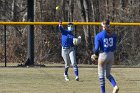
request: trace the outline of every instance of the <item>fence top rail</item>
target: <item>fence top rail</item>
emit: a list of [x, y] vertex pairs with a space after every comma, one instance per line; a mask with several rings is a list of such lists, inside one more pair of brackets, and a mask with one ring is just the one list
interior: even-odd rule
[[[58, 22], [0, 22], [0, 25], [57, 25], [60, 23]], [[131, 22], [122, 22], [124, 23], [116, 22], [111, 22], [110, 24], [113, 26], [140, 26], [140, 22], [135, 22], [137, 23]], [[101, 22], [73, 22], [74, 25], [101, 25]], [[62, 22], [62, 25], [66, 25], [70, 22]]]

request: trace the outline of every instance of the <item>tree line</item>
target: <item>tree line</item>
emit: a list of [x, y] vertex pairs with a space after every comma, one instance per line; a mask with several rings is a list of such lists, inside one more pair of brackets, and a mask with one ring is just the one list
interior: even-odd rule
[[[34, 14], [35, 21], [40, 22], [60, 22], [58, 21], [73, 22], [77, 21], [80, 22], [100, 22], [108, 16], [110, 16], [110, 22], [140, 22], [140, 9], [139, 0], [35, 0], [34, 6], [35, 10], [35, 16]], [[63, 63], [61, 56], [61, 34], [58, 29], [58, 26], [51, 26], [39, 25], [35, 27], [35, 62]], [[117, 33], [118, 37], [118, 41], [116, 54], [115, 59], [115, 64], [135, 65], [139, 65], [140, 53], [140, 42], [139, 38], [140, 38], [139, 26], [112, 26], [111, 29]], [[7, 54], [7, 58], [9, 62], [20, 62], [18, 63], [25, 62], [27, 55], [27, 36], [28, 26], [20, 26], [15, 25], [13, 26], [7, 26], [7, 48], [8, 52]], [[91, 64], [90, 57], [92, 53], [92, 48], [94, 47], [93, 43], [94, 37], [101, 29], [100, 26], [94, 26], [88, 25], [82, 26], [75, 26], [75, 36], [82, 35], [82, 44], [77, 47], [77, 62], [80, 63]], [[27, 0], [0, 0], [0, 21], [7, 21], [22, 22], [27, 21]], [[1, 30], [0, 35], [1, 35], [0, 40], [1, 45], [0, 50], [0, 57], [1, 62], [3, 61], [4, 51], [4, 37], [3, 32], [4, 28], [1, 24], [0, 29]], [[56, 10], [56, 6], [60, 6], [60, 9]]]

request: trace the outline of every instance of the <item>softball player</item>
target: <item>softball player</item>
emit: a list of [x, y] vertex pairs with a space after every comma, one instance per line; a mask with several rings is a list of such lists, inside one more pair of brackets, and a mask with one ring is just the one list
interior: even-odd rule
[[94, 43], [95, 43], [95, 48], [92, 50], [96, 53], [92, 55], [91, 58], [92, 60], [96, 61], [98, 58], [98, 73], [101, 89], [102, 93], [106, 93], [105, 90], [105, 75], [106, 77], [111, 83], [113, 87], [113, 93], [118, 93], [119, 89], [114, 78], [110, 73], [111, 71], [111, 67], [114, 60], [114, 52], [116, 49], [116, 43], [117, 41], [116, 34], [110, 30], [110, 24], [109, 20], [105, 20], [101, 25], [102, 25], [103, 29], [101, 32], [96, 35]]
[[62, 24], [60, 21], [59, 26], [59, 28], [62, 34], [62, 39], [61, 37], [62, 41], [61, 39], [62, 45], [62, 56], [65, 62], [64, 75], [66, 81], [69, 81], [68, 72], [68, 71], [70, 64], [71, 63], [74, 69], [75, 75], [76, 76], [75, 80], [78, 81], [79, 81], [78, 71], [78, 67], [76, 61], [75, 48], [73, 43], [73, 39], [75, 38], [72, 32], [74, 29], [74, 27], [72, 23], [69, 23], [68, 26], [68, 30], [64, 29], [61, 24]]

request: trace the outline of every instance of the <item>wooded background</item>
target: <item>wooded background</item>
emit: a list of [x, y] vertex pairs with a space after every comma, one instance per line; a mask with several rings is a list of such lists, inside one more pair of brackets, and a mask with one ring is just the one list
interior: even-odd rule
[[[35, 13], [34, 17], [36, 22], [57, 22], [61, 21], [70, 22], [80, 21], [85, 22], [100, 22], [104, 20], [109, 14], [111, 22], [140, 22], [140, 0], [35, 0]], [[35, 62], [52, 63], [63, 63], [63, 60], [61, 56], [61, 34], [59, 31], [58, 26], [51, 26], [39, 25], [35, 27]], [[140, 39], [139, 41], [140, 35], [140, 26], [112, 26], [112, 30], [118, 34], [118, 39], [117, 50], [115, 54], [115, 64], [134, 65], [140, 65]], [[10, 62], [23, 63], [26, 61], [27, 53], [27, 36], [28, 26], [23, 26], [15, 25], [13, 26], [7, 26], [7, 52], [8, 50], [7, 57], [7, 61]], [[77, 63], [91, 64], [90, 57], [92, 53], [93, 44], [94, 36], [101, 30], [100, 26], [86, 25], [85, 26], [81, 25], [82, 26], [75, 26], [75, 36], [82, 36], [82, 44], [77, 47]], [[27, 21], [27, 0], [0, 0], [0, 21], [6, 21], [22, 22]], [[0, 25], [0, 62], [4, 62], [4, 29], [2, 25]], [[56, 6], [60, 6], [60, 9], [56, 11]]]

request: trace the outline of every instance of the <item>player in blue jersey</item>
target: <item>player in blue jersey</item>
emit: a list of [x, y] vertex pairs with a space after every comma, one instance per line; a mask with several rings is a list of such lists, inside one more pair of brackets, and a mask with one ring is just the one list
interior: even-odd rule
[[68, 72], [68, 71], [70, 64], [71, 63], [74, 69], [75, 75], [76, 76], [75, 80], [78, 81], [79, 81], [78, 68], [76, 60], [75, 50], [75, 46], [73, 42], [73, 41], [75, 38], [75, 37], [72, 32], [73, 32], [74, 28], [74, 27], [73, 23], [69, 23], [68, 25], [68, 29], [64, 29], [61, 24], [62, 24], [60, 21], [59, 26], [59, 28], [62, 34], [62, 39], [61, 37], [62, 41], [61, 39], [62, 45], [62, 56], [65, 62], [64, 75], [66, 81], [69, 81]]
[[106, 93], [105, 90], [105, 77], [110, 81], [113, 87], [113, 93], [118, 93], [119, 89], [114, 78], [111, 74], [110, 71], [111, 73], [111, 67], [114, 60], [114, 52], [116, 49], [117, 38], [116, 34], [112, 31], [110, 29], [110, 21], [108, 20], [104, 20], [106, 21], [103, 21], [101, 25], [102, 25], [103, 28], [101, 32], [100, 32], [96, 35], [94, 43], [95, 43], [95, 48], [94, 46], [93, 50], [95, 54], [92, 55], [91, 58], [93, 61], [97, 61], [98, 63], [98, 73], [101, 89], [102, 93]]

